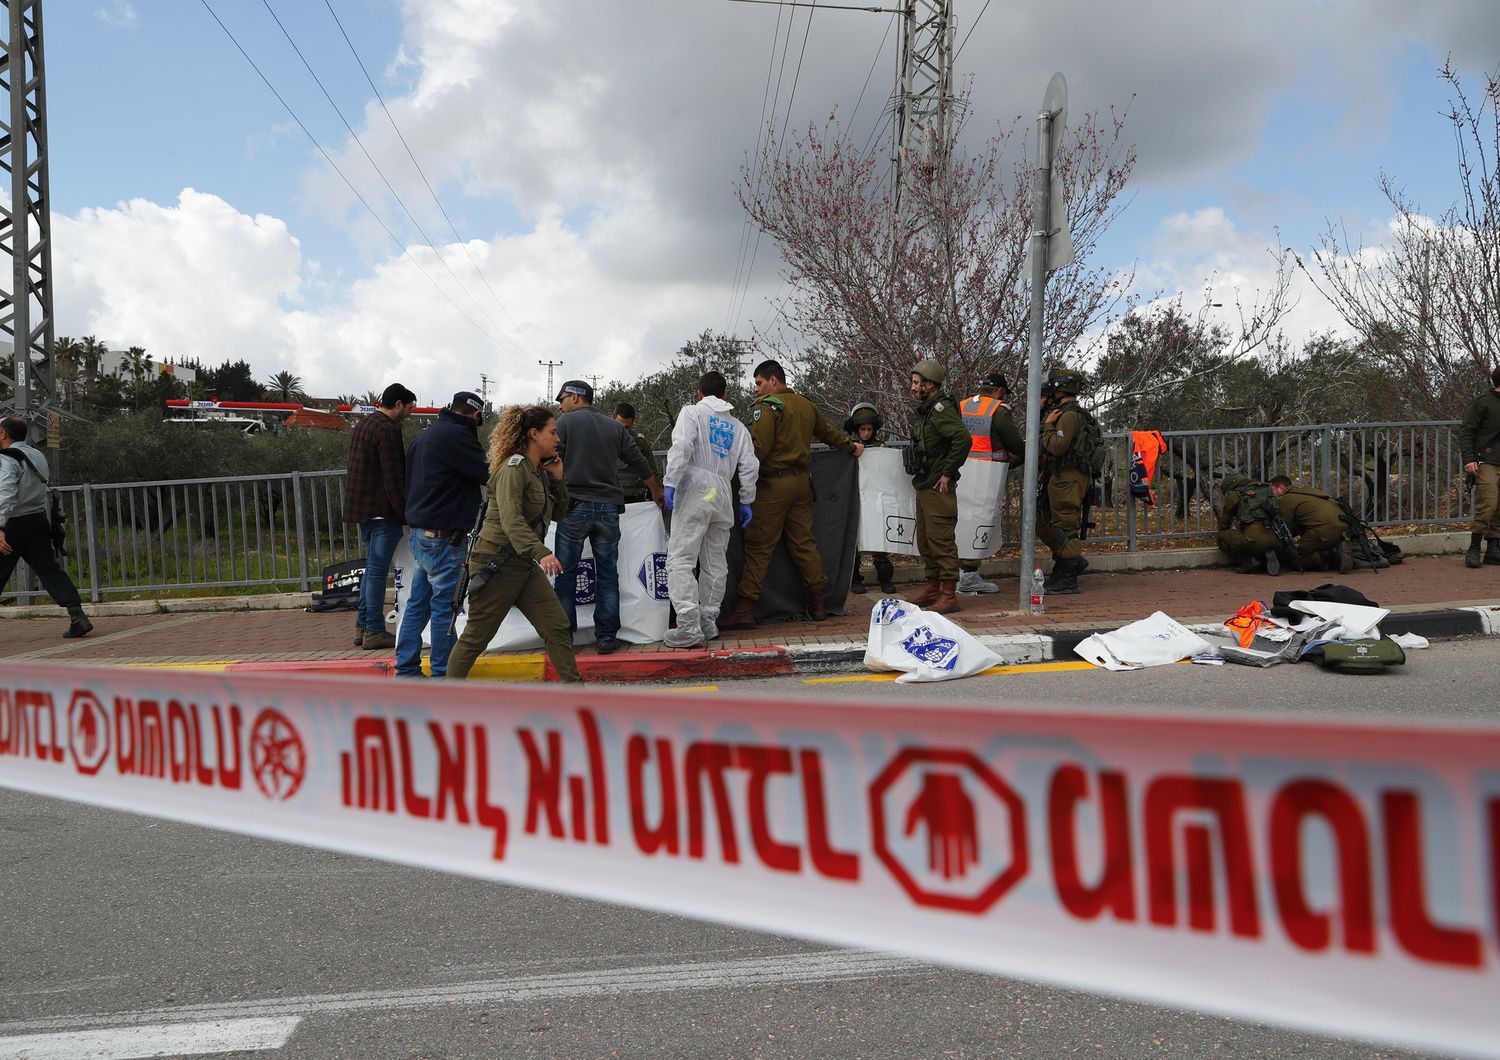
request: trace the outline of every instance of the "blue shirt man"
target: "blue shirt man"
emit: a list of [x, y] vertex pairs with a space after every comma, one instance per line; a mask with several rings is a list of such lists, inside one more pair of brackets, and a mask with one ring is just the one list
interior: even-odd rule
[[484, 404], [472, 392], [458, 392], [433, 425], [415, 439], [406, 453], [406, 487], [405, 510], [412, 563], [410, 587], [402, 614], [396, 649], [397, 676], [421, 678], [422, 630], [431, 622], [430, 674], [434, 678], [446, 677], [448, 657], [453, 645], [453, 593], [466, 562], [467, 536], [477, 517], [484, 485], [489, 476], [487, 461], [476, 435]]

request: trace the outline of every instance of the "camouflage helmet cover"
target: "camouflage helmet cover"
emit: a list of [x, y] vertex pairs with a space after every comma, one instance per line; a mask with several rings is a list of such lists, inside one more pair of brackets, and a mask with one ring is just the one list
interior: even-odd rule
[[1242, 474], [1232, 472], [1224, 475], [1221, 485], [1222, 492], [1227, 493], [1236, 489], [1250, 481], [1247, 477]]
[[1087, 383], [1086, 377], [1083, 373], [1073, 369], [1059, 367], [1051, 370], [1043, 390], [1050, 392], [1060, 392], [1075, 395], [1081, 394]]
[[920, 376], [924, 379], [940, 386], [946, 382], [947, 376], [946, 369], [935, 360], [928, 358], [915, 363], [911, 373]]

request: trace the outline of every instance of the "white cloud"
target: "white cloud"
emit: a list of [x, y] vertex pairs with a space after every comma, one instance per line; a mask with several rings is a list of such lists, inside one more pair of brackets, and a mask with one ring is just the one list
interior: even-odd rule
[[123, 27], [133, 24], [137, 19], [137, 13], [133, 5], [127, 0], [111, 0], [109, 2], [96, 9], [96, 15], [100, 20], [113, 27]]

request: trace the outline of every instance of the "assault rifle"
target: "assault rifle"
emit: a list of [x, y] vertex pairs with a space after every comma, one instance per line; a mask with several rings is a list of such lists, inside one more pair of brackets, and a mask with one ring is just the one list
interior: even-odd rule
[[1267, 528], [1271, 531], [1281, 544], [1290, 561], [1299, 573], [1305, 572], [1303, 567], [1293, 534], [1282, 516], [1278, 512], [1267, 521]]
[[[450, 637], [455, 635], [457, 616], [464, 607], [467, 597], [470, 593], [471, 579], [467, 558], [473, 551], [478, 541], [487, 513], [489, 502], [487, 492], [481, 502], [476, 518], [466, 540], [465, 560], [462, 565], [459, 579], [453, 590], [449, 633]], [[472, 587], [476, 590], [482, 586], [483, 581]]]

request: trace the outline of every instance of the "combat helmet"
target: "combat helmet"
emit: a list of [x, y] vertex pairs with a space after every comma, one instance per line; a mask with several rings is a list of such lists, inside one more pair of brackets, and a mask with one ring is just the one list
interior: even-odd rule
[[1064, 393], [1076, 396], [1082, 393], [1087, 384], [1087, 378], [1083, 373], [1073, 369], [1059, 367], [1051, 370], [1043, 387], [1043, 392], [1051, 394]]
[[916, 363], [912, 369], [912, 373], [920, 376], [926, 380], [940, 386], [946, 384], [947, 370], [935, 360], [928, 358]]
[[1232, 472], [1224, 475], [1221, 484], [1221, 490], [1225, 495], [1241, 486], [1246, 484], [1250, 481], [1245, 475], [1238, 473]]
[[853, 406], [845, 423], [843, 429], [846, 434], [852, 434], [862, 425], [867, 423], [872, 424], [877, 431], [883, 429], [883, 420], [875, 406], [867, 402], [862, 402]]

